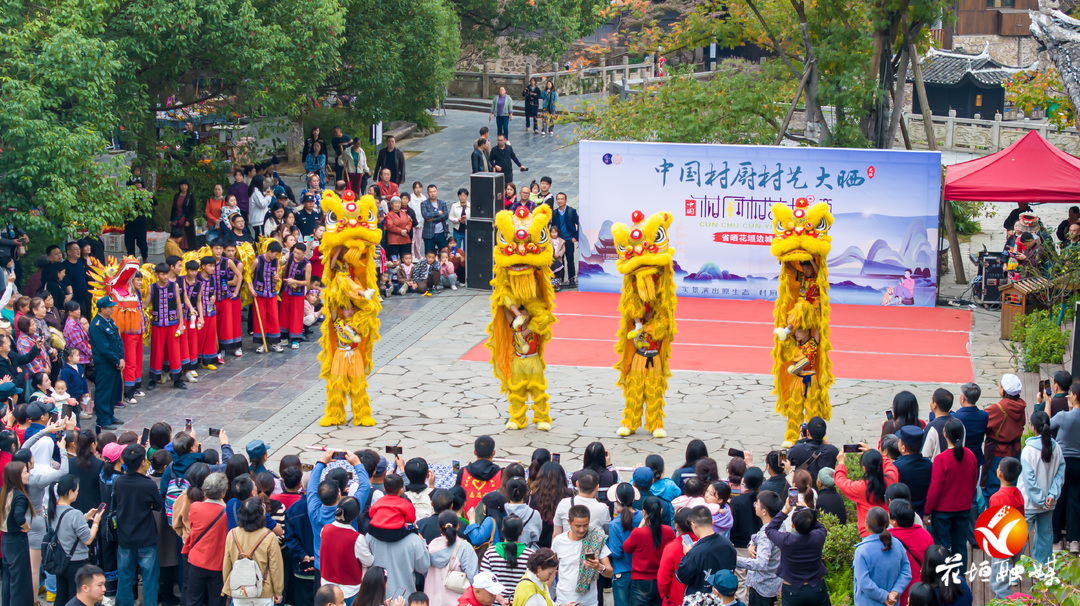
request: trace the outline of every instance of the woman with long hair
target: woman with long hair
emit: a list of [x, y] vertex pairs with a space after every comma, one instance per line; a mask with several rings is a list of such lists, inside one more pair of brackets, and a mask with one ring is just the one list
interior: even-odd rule
[[195, 197], [192, 191], [190, 181], [183, 179], [177, 184], [177, 192], [174, 197], [170, 213], [170, 228], [182, 230], [183, 234], [180, 245], [185, 251], [195, 248], [196, 241], [195, 228], [195, 220], [196, 208]]
[[[947, 560], [952, 556], [950, 552], [945, 546], [935, 544], [928, 547], [922, 560], [921, 575], [921, 582], [933, 590], [936, 595], [938, 606], [971, 606], [974, 598], [963, 574], [958, 575], [960, 583], [956, 583], [957, 576], [953, 576], [946, 581], [946, 575], [952, 575], [949, 571], [954, 569], [947, 564]], [[908, 600], [914, 600], [916, 593], [914, 586]]]
[[761, 522], [754, 511], [761, 485], [765, 476], [759, 467], [748, 467], [743, 478], [743, 491], [731, 499], [730, 505], [732, 517], [732, 527], [729, 537], [736, 548], [746, 548], [751, 538], [761, 527]]
[[[457, 531], [458, 527], [457, 514], [451, 510], [445, 510], [438, 515], [439, 535], [428, 544], [431, 563], [425, 577], [424, 587], [431, 606], [455, 606], [462, 595], [445, 588], [446, 579], [451, 572], [463, 572], [470, 583], [478, 570], [478, 561], [475, 551], [468, 541], [459, 539]], [[489, 552], [497, 547], [494, 542], [489, 548]]]
[[500, 480], [501, 484], [498, 490], [509, 502], [509, 496], [507, 487], [510, 481], [516, 478], [525, 479], [525, 468], [519, 463], [515, 462], [507, 465], [502, 471]]
[[715, 481], [705, 489], [703, 500], [705, 506], [709, 508], [712, 515], [714, 532], [729, 538], [734, 524], [734, 519], [731, 504], [732, 493], [729, 483], [722, 481]]
[[660, 501], [657, 497], [649, 496], [642, 501], [643, 519], [640, 527], [633, 529], [623, 546], [624, 550], [632, 556], [631, 588], [632, 606], [661, 606], [662, 602], [657, 583], [657, 574], [664, 547], [676, 538], [672, 527], [662, 523], [663, 509]]
[[894, 542], [889, 530], [890, 520], [887, 511], [880, 507], [874, 507], [868, 511], [865, 524], [871, 533], [856, 545], [853, 564], [854, 572], [854, 601], [859, 604], [866, 605], [892, 606], [896, 603], [912, 579], [910, 564], [904, 547], [898, 541]]
[[958, 419], [950, 418], [943, 427], [943, 434], [950, 452], [942, 451], [933, 461], [931, 480], [924, 509], [925, 515], [931, 518], [931, 533], [936, 543], [943, 545], [954, 553], [961, 553], [965, 567], [967, 563], [967, 536], [971, 530], [970, 511], [975, 498], [978, 468], [974, 454], [964, 446], [965, 436], [964, 424]]
[[104, 464], [98, 455], [94, 432], [90, 428], [79, 431], [76, 437], [76, 451], [74, 459], [74, 468], [69, 461], [69, 471], [78, 477], [80, 485], [78, 496], [71, 505], [85, 514], [102, 502], [99, 478]]
[[206, 478], [210, 473], [210, 467], [204, 462], [200, 461], [190, 465], [184, 475], [184, 481], [188, 486], [175, 500], [172, 506], [172, 521], [171, 525], [176, 534], [180, 537], [182, 543], [186, 541], [191, 529], [191, 522], [189, 515], [191, 504], [205, 500], [202, 485]]
[[842, 455], [838, 460], [834, 475], [834, 481], [838, 491], [856, 504], [859, 532], [864, 538], [868, 533], [865, 526], [866, 513], [874, 506], [886, 507], [885, 491], [887, 486], [898, 481], [898, 472], [890, 459], [883, 457], [880, 451], [868, 448], [865, 444], [861, 444], [862, 451], [860, 459], [864, 479], [855, 481], [849, 480], [846, 466], [847, 454]]
[[27, 487], [29, 480], [29, 468], [24, 462], [12, 461], [5, 466], [3, 472], [3, 485], [0, 490], [0, 553], [4, 565], [0, 582], [0, 603], [13, 605], [17, 604], [30, 606], [35, 603], [35, 588], [33, 580], [28, 537], [31, 523], [35, 516], [35, 510], [31, 506]]
[[506, 184], [503, 194], [503, 198], [504, 209], [507, 210], [511, 209], [517, 201], [517, 186], [511, 182]]
[[[386, 606], [386, 601], [390, 599], [387, 595], [387, 570], [381, 566], [376, 565], [370, 567], [365, 573], [358, 594], [349, 606]], [[400, 606], [404, 604], [404, 598], [398, 598], [390, 602], [390, 606]]]
[[[500, 531], [503, 519], [506, 514], [505, 508], [506, 498], [500, 493], [496, 491], [487, 494], [481, 499], [480, 507], [465, 512], [470, 523], [463, 533], [465, 538], [475, 547], [480, 547], [486, 544], [495, 544], [500, 541]], [[474, 521], [477, 511], [482, 508], [484, 515], [483, 520], [478, 523]]]
[[[926, 423], [918, 417], [920, 410], [916, 395], [906, 390], [898, 393], [894, 396], [891, 408], [892, 414], [892, 419], [888, 419], [883, 423], [881, 437], [893, 434], [902, 427], [910, 425], [925, 428]], [[860, 525], [864, 517], [860, 516]]]
[[584, 470], [591, 470], [597, 473], [599, 477], [599, 484], [598, 491], [596, 496], [597, 500], [608, 506], [610, 512], [614, 512], [614, 504], [608, 500], [607, 493], [609, 489], [619, 483], [619, 475], [612, 465], [610, 455], [602, 442], [596, 441], [587, 445], [583, 456], [582, 469], [571, 475], [571, 484], [577, 485], [578, 477]]
[[273, 201], [271, 196], [266, 193], [265, 189], [265, 178], [261, 175], [256, 175], [252, 179], [248, 187], [248, 223], [253, 233], [257, 237], [263, 235], [263, 227], [268, 210]]
[[[1055, 504], [1062, 492], [1066, 469], [1061, 447], [1052, 439], [1050, 420], [1046, 412], [1038, 411], [1031, 415], [1029, 425], [1034, 434], [1025, 441], [1020, 457], [1022, 470], [1019, 487], [1024, 496], [1026, 517], [1033, 559], [1041, 563], [1049, 562], [1052, 552], [1053, 543], [1052, 520]], [[937, 524], [935, 515], [931, 520], [936, 529]]]
[[320, 182], [320, 187], [326, 187], [326, 174], [325, 172], [327, 160], [327, 156], [324, 150], [324, 146], [319, 141], [315, 141], [312, 145], [310, 151], [304, 158], [304, 162], [305, 170], [310, 174], [319, 176]]
[[242, 553], [246, 555], [257, 564], [263, 574], [263, 590], [259, 597], [236, 600], [245, 596], [232, 595], [234, 602], [252, 606], [270, 606], [281, 601], [284, 591], [283, 563], [279, 545], [272, 531], [266, 528], [266, 517], [262, 502], [257, 496], [245, 500], [238, 509], [236, 518], [237, 526], [229, 532], [226, 539], [222, 573], [225, 593], [229, 593], [232, 569]]
[[543, 465], [551, 461], [551, 454], [549, 450], [542, 448], [535, 449], [531, 457], [530, 464], [527, 471], [527, 478], [529, 486], [529, 494], [531, 495], [536, 492], [536, 487], [539, 481], [540, 472]]
[[525, 564], [534, 551], [520, 540], [524, 526], [523, 520], [514, 515], [510, 515], [503, 519], [502, 534], [502, 541], [489, 547], [482, 556], [480, 563], [480, 571], [491, 571], [506, 589], [502, 596], [508, 600], [513, 601], [517, 582], [521, 580], [524, 575], [526, 568]]
[[77, 592], [75, 573], [82, 566], [88, 563], [89, 557], [88, 545], [92, 544], [98, 533], [101, 519], [104, 509], [95, 508], [84, 514], [72, 506], [80, 491], [80, 481], [76, 475], [68, 474], [61, 477], [49, 492], [48, 525], [56, 534], [59, 548], [66, 554], [70, 554], [70, 562], [62, 572], [58, 570], [54, 604], [66, 604]]
[[542, 547], [550, 547], [554, 529], [553, 521], [558, 504], [565, 498], [574, 496], [574, 492], [567, 484], [566, 475], [561, 465], [552, 461], [543, 464], [538, 474], [536, 487], [530, 496], [529, 503], [540, 514], [543, 525], [541, 534], [538, 544]]
[[226, 495], [226, 502], [236, 497], [233, 491], [233, 481], [238, 477], [244, 475], [248, 475], [254, 483], [254, 477], [251, 476], [250, 469], [250, 465], [246, 457], [241, 454], [234, 454], [226, 463], [225, 472], [228, 482], [229, 488]]
[[375, 562], [363, 536], [354, 529], [353, 525], [360, 513], [361, 505], [355, 497], [345, 497], [338, 502], [334, 520], [331, 524], [324, 525], [321, 532], [320, 557], [324, 563], [334, 562], [333, 566], [324, 566], [323, 582], [336, 584], [341, 588], [347, 603], [358, 594], [363, 580], [363, 566], [370, 566]]
[[621, 483], [609, 489], [609, 498], [614, 504], [616, 514], [608, 527], [607, 546], [611, 553], [610, 560], [613, 568], [612, 585], [612, 594], [615, 604], [630, 604], [631, 596], [631, 584], [632, 556], [624, 550], [624, 545], [633, 530], [638, 527], [643, 518], [643, 512], [634, 510], [633, 504], [640, 499], [640, 492], [630, 483]]

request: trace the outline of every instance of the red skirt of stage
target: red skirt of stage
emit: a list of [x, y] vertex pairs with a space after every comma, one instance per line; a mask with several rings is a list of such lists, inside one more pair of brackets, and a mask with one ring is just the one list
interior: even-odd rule
[[124, 353], [125, 367], [122, 374], [125, 387], [132, 387], [141, 382], [143, 362], [144, 347], [142, 334], [123, 334], [122, 338], [124, 349]]
[[242, 302], [240, 298], [235, 299], [225, 299], [217, 303], [217, 338], [222, 347], [234, 349], [240, 345], [242, 334], [242, 323], [241, 316]]
[[198, 350], [201, 356], [201, 359], [204, 364], [210, 364], [215, 363], [218, 351], [217, 326], [218, 316], [204, 317], [204, 324], [202, 328], [197, 331], [199, 345]]
[[161, 378], [163, 362], [167, 360], [171, 374], [178, 375], [183, 371], [182, 344], [186, 342], [183, 335], [178, 339], [175, 334], [179, 326], [151, 326], [151, 355], [150, 368], [151, 378], [155, 380]]
[[256, 297], [255, 301], [258, 311], [253, 324], [254, 332], [254, 340], [258, 346], [264, 335], [269, 343], [277, 343], [280, 338], [279, 307], [277, 297]]
[[297, 295], [283, 294], [281, 298], [280, 307], [280, 314], [281, 334], [282, 338], [288, 338], [294, 340], [300, 339], [303, 335], [304, 295]]

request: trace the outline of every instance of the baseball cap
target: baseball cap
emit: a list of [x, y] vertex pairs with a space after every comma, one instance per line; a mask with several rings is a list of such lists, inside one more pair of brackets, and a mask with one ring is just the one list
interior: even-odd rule
[[257, 439], [251, 441], [246, 445], [245, 449], [248, 455], [249, 459], [258, 459], [267, 453], [269, 446], [261, 440]]
[[738, 588], [738, 580], [732, 571], [725, 569], [721, 569], [707, 578], [707, 583], [717, 590], [723, 596], [730, 596], [735, 594]]
[[637, 467], [632, 474], [632, 481], [635, 487], [646, 488], [651, 486], [653, 482], [654, 474], [652, 469], [647, 467]]
[[302, 196], [302, 202], [315, 201], [315, 197], [312, 193], [307, 193]]
[[31, 419], [37, 419], [48, 414], [51, 410], [42, 403], [40, 402], [31, 402], [26, 409], [27, 416]]
[[114, 463], [119, 460], [124, 450], [124, 446], [114, 442], [106, 445], [102, 452], [102, 456], [107, 462]]
[[380, 455], [380, 459], [377, 464], [376, 467], [375, 475], [381, 475], [385, 473], [389, 466], [389, 462], [385, 457]]
[[506, 590], [505, 586], [500, 583], [492, 572], [486, 571], [475, 574], [472, 584], [473, 589], [482, 589], [494, 595], [502, 595]]

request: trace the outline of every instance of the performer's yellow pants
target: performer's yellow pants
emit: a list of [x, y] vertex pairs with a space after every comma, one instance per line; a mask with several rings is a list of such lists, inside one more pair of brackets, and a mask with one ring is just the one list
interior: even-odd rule
[[657, 357], [653, 357], [651, 365], [648, 358], [635, 353], [631, 363], [631, 367], [623, 383], [625, 405], [621, 425], [633, 431], [641, 425], [644, 413], [646, 431], [651, 432], [664, 426], [664, 398], [667, 387], [667, 379], [660, 370], [661, 365]]
[[528, 399], [532, 397], [533, 423], [550, 423], [549, 407], [546, 378], [544, 372], [544, 365], [539, 356], [523, 357], [515, 356], [512, 363], [508, 398], [511, 421], [521, 428], [525, 428], [529, 422], [526, 414], [528, 407]]

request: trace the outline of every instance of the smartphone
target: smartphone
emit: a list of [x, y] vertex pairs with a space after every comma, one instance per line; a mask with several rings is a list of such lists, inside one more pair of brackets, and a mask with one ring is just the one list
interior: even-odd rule
[[892, 410], [888, 408], [885, 412], [886, 419], [890, 421], [894, 419], [894, 414]]
[[682, 537], [682, 543], [685, 545], [690, 545], [694, 542], [690, 534], [684, 534]]
[[597, 559], [595, 554], [590, 553], [586, 553], [584, 556], [585, 561], [586, 560], [594, 561]]
[[385, 448], [387, 454], [398, 455], [403, 455], [403, 448], [399, 445], [387, 445]]
[[729, 457], [738, 458], [745, 458], [745, 454], [742, 450], [734, 448], [729, 448], [727, 453]]
[[455, 474], [460, 471], [460, 462], [456, 460], [452, 460], [452, 470]]
[[344, 460], [346, 457], [346, 452], [344, 451], [334, 451], [332, 454], [332, 459], [335, 460]]
[[782, 449], [778, 450], [779, 461], [782, 463], [783, 461], [787, 460], [788, 450], [789, 449]]
[[220, 428], [209, 428], [209, 436], [212, 437], [219, 437], [220, 435]]
[[186, 418], [185, 421], [185, 431], [191, 432], [192, 430], [192, 419], [190, 418]]
[[107, 503], [103, 502], [101, 503], [100, 503], [97, 510], [99, 511], [99, 512], [104, 510], [106, 508], [106, 504]]
[[314, 466], [313, 464], [306, 463], [302, 463], [301, 467], [302, 471], [307, 472], [312, 471]]
[[788, 489], [788, 499], [789, 503], [792, 507], [796, 504], [798, 496], [798, 489], [793, 487]]
[[859, 453], [861, 448], [859, 444], [844, 444], [843, 447], [843, 453], [847, 454], [850, 453]]
[[147, 443], [148, 441], [150, 431], [149, 428], [144, 427], [142, 431], [142, 434], [141, 438], [140, 443]]
[[200, 443], [198, 446], [198, 452], [203, 452], [203, 445]]
[[72, 415], [72, 407], [65, 403], [62, 407], [62, 412], [61, 416], [65, 419]]
[[397, 592], [394, 595], [394, 596], [393, 600], [397, 600], [399, 598], [404, 598], [405, 596], [406, 589], [404, 588], [398, 588]]
[[560, 463], [561, 457], [560, 453], [552, 453], [551, 458], [552, 456], [552, 461], [556, 463]]

